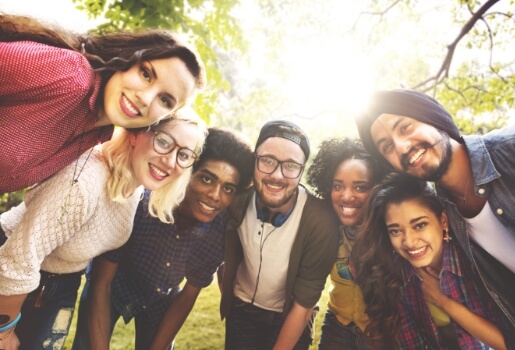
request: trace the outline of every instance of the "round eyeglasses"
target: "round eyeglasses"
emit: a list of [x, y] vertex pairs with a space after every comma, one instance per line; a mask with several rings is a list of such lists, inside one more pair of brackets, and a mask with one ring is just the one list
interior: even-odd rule
[[188, 148], [179, 146], [177, 142], [173, 136], [164, 131], [152, 131], [154, 134], [153, 144], [154, 150], [158, 153], [162, 155], [170, 154], [174, 149], [178, 148], [176, 159], [178, 165], [183, 168], [187, 168], [192, 166], [198, 157], [196, 153], [192, 150]]
[[282, 175], [285, 177], [291, 179], [295, 179], [299, 177], [302, 172], [304, 165], [291, 161], [278, 161], [277, 159], [267, 156], [262, 156], [256, 155], [257, 162], [257, 166], [258, 170], [266, 174], [270, 174], [274, 173], [280, 164]]

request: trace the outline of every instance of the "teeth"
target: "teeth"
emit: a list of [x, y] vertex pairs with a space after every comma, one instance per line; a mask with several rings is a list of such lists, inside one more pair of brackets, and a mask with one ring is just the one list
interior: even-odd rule
[[210, 211], [214, 211], [216, 208], [209, 206], [204, 203], [199, 201], [200, 206], [204, 209]]
[[352, 207], [344, 207], [342, 206], [341, 208], [344, 213], [352, 213], [358, 210], [358, 208]]
[[152, 164], [149, 164], [150, 168], [159, 176], [164, 177], [168, 175], [167, 173], [162, 171]]
[[280, 185], [276, 185], [268, 184], [266, 185], [272, 189], [277, 190], [283, 187]]
[[125, 95], [122, 95], [122, 98], [127, 109], [132, 112], [132, 113], [137, 115], [139, 114], [138, 110], [135, 109], [132, 105], [128, 99]]
[[421, 149], [417, 152], [410, 158], [409, 163], [412, 164], [416, 162], [425, 151], [424, 149]]
[[425, 246], [421, 248], [416, 250], [408, 250], [408, 253], [412, 255], [418, 254], [422, 252], [426, 249], [427, 246]]

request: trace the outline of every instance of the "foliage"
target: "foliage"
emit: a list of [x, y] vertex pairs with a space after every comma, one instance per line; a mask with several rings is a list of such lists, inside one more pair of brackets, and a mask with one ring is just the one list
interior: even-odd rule
[[[202, 290], [196, 303], [193, 309], [177, 336], [174, 349], [177, 350], [208, 350], [223, 349], [224, 345], [225, 327], [224, 322], [220, 321], [219, 308], [220, 294], [217, 283], [213, 282], [211, 285]], [[120, 319], [116, 325], [111, 342], [111, 350], [123, 350], [134, 349], [134, 320], [127, 325]], [[320, 310], [316, 319], [316, 325], [315, 340], [309, 350], [315, 350], [319, 341], [321, 324], [327, 308], [329, 280], [319, 302]], [[75, 312], [70, 331], [65, 343], [65, 349], [71, 349], [76, 327], [77, 312]]]
[[116, 0], [112, 1], [102, 0], [73, 0], [79, 9], [87, 11], [91, 18], [104, 17], [106, 22], [98, 26], [97, 32], [105, 32], [118, 29], [162, 28], [181, 33], [194, 43], [205, 63], [208, 80], [208, 85], [203, 93], [199, 95], [195, 103], [196, 111], [208, 121], [215, 110], [218, 94], [231, 88], [226, 79], [220, 71], [218, 52], [229, 51], [245, 52], [247, 44], [243, 38], [238, 19], [233, 16], [231, 12], [238, 0]]

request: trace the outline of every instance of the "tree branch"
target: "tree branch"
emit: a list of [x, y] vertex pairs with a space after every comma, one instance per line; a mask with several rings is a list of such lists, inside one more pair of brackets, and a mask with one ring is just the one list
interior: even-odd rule
[[451, 44], [447, 46], [447, 53], [439, 69], [435, 75], [416, 85], [411, 88], [423, 91], [427, 91], [434, 88], [448, 77], [450, 68], [456, 48], [459, 43], [470, 31], [489, 9], [496, 4], [500, 0], [488, 0], [479, 8], [465, 24], [458, 35]]

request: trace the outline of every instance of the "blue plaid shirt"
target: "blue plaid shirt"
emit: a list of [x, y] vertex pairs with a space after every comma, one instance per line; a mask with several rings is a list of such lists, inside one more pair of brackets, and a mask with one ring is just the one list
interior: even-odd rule
[[224, 246], [224, 232], [228, 216], [226, 212], [219, 214], [214, 221], [208, 224], [198, 223], [191, 227], [179, 230], [175, 224], [166, 224], [151, 216], [148, 212], [148, 190], [140, 203], [135, 217], [133, 230], [129, 240], [122, 248], [103, 254], [106, 259], [119, 264], [111, 286], [111, 303], [123, 317], [126, 323], [143, 310], [147, 313], [148, 321], [157, 326], [168, 306], [180, 290], [179, 284], [186, 278], [189, 283], [198, 288], [204, 288], [212, 282], [214, 274], [223, 260]]
[[[398, 340], [400, 349], [443, 349], [440, 333], [433, 321], [422, 290], [421, 282], [416, 276], [416, 272], [413, 266], [398, 256], [398, 262], [402, 263], [404, 285], [402, 289], [402, 303], [399, 307], [401, 316], [401, 327]], [[484, 290], [479, 288], [474, 284], [470, 264], [459, 247], [450, 242], [443, 245], [443, 256], [442, 269], [440, 273], [440, 288], [445, 295], [463, 304], [471, 311], [489, 320], [502, 329], [506, 326], [506, 321], [496, 309], [494, 302]], [[471, 335], [451, 319], [451, 324], [458, 343], [461, 349], [491, 349]]]

